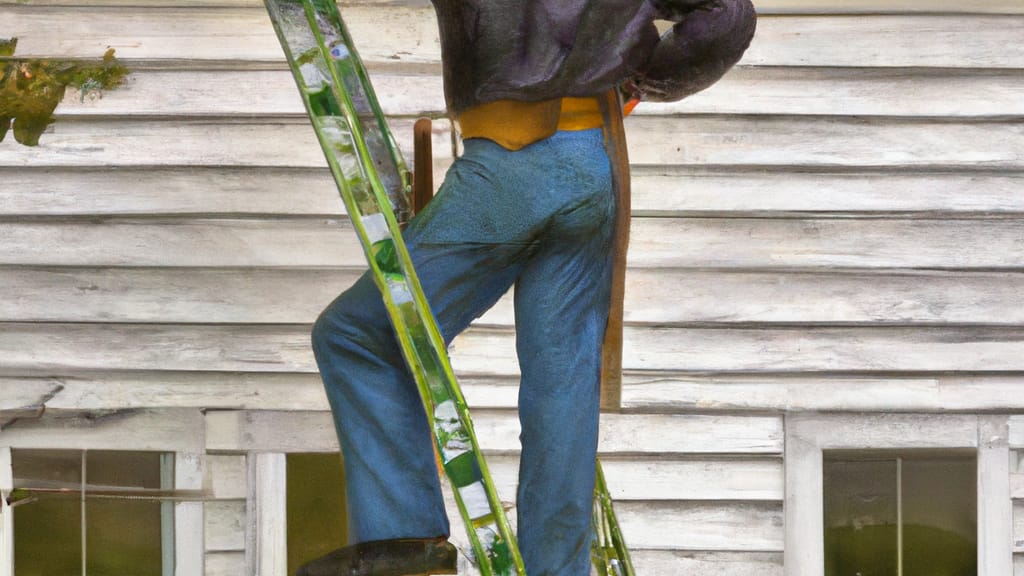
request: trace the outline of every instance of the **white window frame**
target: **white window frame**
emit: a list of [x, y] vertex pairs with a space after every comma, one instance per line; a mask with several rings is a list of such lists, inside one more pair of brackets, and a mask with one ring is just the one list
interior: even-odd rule
[[1009, 417], [1001, 415], [840, 414], [796, 413], [785, 416], [785, 529], [784, 576], [824, 576], [823, 451], [830, 450], [973, 449], [977, 452], [978, 576], [1003, 576], [1013, 573], [1012, 505], [1010, 486]]
[[[0, 448], [0, 514], [0, 576], [14, 576], [13, 518], [5, 499], [13, 488], [12, 449], [69, 450], [157, 451], [174, 454], [174, 486], [176, 490], [203, 490], [206, 466], [203, 415], [197, 410], [168, 410], [164, 411], [139, 411], [117, 416], [108, 421], [64, 418], [59, 420], [40, 419], [4, 429], [3, 444]], [[204, 531], [203, 502], [174, 502], [175, 576], [196, 576], [204, 573]]]

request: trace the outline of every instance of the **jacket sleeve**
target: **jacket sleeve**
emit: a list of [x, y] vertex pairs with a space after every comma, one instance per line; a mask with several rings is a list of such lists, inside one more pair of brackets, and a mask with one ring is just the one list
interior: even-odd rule
[[717, 81], [742, 57], [754, 34], [756, 23], [756, 12], [750, 0], [647, 0], [654, 5], [660, 18], [676, 22], [663, 35], [653, 51], [643, 74], [635, 80], [635, 88], [643, 100], [664, 102], [679, 100], [709, 87]]

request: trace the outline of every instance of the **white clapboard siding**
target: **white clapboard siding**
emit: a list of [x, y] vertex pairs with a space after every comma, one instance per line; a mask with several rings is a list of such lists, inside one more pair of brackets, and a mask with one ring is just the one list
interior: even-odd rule
[[783, 411], [928, 412], [981, 411], [1024, 411], [1024, 377], [1017, 375], [972, 375], [871, 377], [792, 375], [781, 377], [776, 375], [748, 376], [652, 375], [630, 374], [623, 379], [623, 408], [638, 410], [745, 411], [762, 409]]
[[[327, 167], [326, 162], [308, 120], [300, 118], [280, 118], [261, 121], [220, 119], [216, 120], [149, 121], [137, 120], [65, 120], [48, 128], [37, 147], [27, 147], [5, 142], [0, 144], [0, 167], [51, 166], [56, 167], [135, 166], [158, 167], [174, 166], [291, 167]], [[434, 122], [433, 149], [437, 160], [449, 159], [451, 154], [449, 123], [446, 119]], [[400, 119], [390, 123], [394, 134], [412, 134], [413, 119]], [[410, 138], [408, 148], [401, 151], [408, 159], [413, 157]]]
[[286, 216], [344, 214], [344, 206], [328, 169], [197, 167], [163, 169], [146, 167], [109, 169], [51, 168], [0, 168], [0, 176], [6, 184], [0, 191], [0, 207], [5, 217], [27, 216], [98, 215], [147, 215], [164, 214], [184, 217], [213, 214], [236, 215], [256, 214]]
[[[821, 219], [649, 218], [633, 221], [629, 265], [644, 268], [799, 268], [822, 267], [870, 268], [1019, 269], [1024, 263], [1024, 221], [1011, 219], [969, 220], [939, 219]], [[154, 219], [131, 220], [119, 219], [102, 222], [57, 220], [0, 222], [0, 265], [67, 266], [160, 266], [189, 267], [230, 266], [261, 267], [361, 266], [365, 260], [347, 221], [328, 219], [239, 220], [229, 219], [178, 220]], [[50, 247], [55, 243], [61, 247], [57, 252]]]
[[968, 117], [981, 118], [988, 116], [1005, 117], [1019, 114], [1024, 107], [1024, 80], [1017, 70], [994, 70], [982, 71], [946, 68], [933, 70], [909, 69], [738, 66], [707, 90], [673, 103], [642, 103], [632, 113], [638, 115], [693, 114], [771, 114], [861, 116], [937, 117], [950, 118]]
[[718, 576], [783, 576], [782, 554], [769, 552], [753, 553], [729, 552], [696, 552], [672, 550], [631, 550], [631, 557], [635, 570], [639, 574], [685, 576], [704, 576], [711, 574]]
[[784, 537], [782, 507], [780, 503], [719, 502], [715, 503], [691, 502], [657, 503], [623, 502], [616, 505], [616, 513], [626, 542], [642, 542], [638, 547], [649, 549], [747, 551], [782, 551]]
[[[677, 454], [717, 454], [728, 453], [778, 455], [782, 449], [782, 419], [777, 416], [688, 415], [684, 414], [606, 414], [602, 420], [599, 450], [603, 453], [662, 455]], [[328, 452], [337, 450], [337, 439], [329, 412], [231, 411], [215, 411], [206, 414], [206, 438], [208, 451], [240, 451], [252, 450], [290, 452]], [[474, 414], [474, 424], [484, 450], [492, 452], [517, 453], [519, 449], [519, 423], [515, 412], [510, 410], [477, 410]]]
[[[639, 166], [720, 166], [749, 165], [769, 167], [888, 167], [931, 168], [938, 165], [959, 168], [1021, 169], [1024, 165], [1024, 127], [1017, 123], [831, 118], [826, 121], [796, 117], [753, 117], [741, 116], [661, 117], [637, 116], [627, 119], [631, 162]], [[0, 144], [0, 167], [45, 166], [209, 166], [322, 167], [326, 165], [308, 122], [297, 117], [259, 122], [241, 120], [144, 122], [139, 120], [68, 120], [50, 127], [37, 148]], [[451, 152], [447, 119], [435, 122], [433, 147], [441, 159]], [[410, 134], [412, 119], [392, 122], [394, 133]], [[403, 149], [403, 154], [412, 158], [411, 150]]]
[[[635, 268], [628, 272], [625, 313], [626, 323], [655, 325], [694, 324], [773, 323], [943, 325], [951, 324], [1018, 325], [1024, 322], [1024, 274], [989, 272], [775, 272]], [[284, 269], [46, 268], [11, 267], [0, 274], [0, 321], [25, 322], [108, 322], [301, 324], [312, 323], [323, 308], [362, 274], [362, 268], [326, 269]], [[511, 291], [477, 321], [477, 325], [510, 326], [515, 322]]]
[[[623, 365], [626, 370], [785, 372], [969, 371], [988, 372], [1023, 370], [1024, 332], [1018, 328], [976, 327], [952, 328], [863, 327], [849, 328], [626, 328]], [[0, 336], [0, 368], [31, 373], [62, 371], [128, 369], [294, 372], [314, 372], [308, 326], [235, 326], [47, 324], [10, 324]], [[455, 367], [467, 374], [508, 375], [517, 374], [512, 331], [474, 328], [455, 339], [450, 351]]]
[[14, 448], [62, 450], [75, 449], [124, 450], [126, 438], [131, 438], [131, 450], [203, 453], [206, 443], [203, 414], [197, 409], [167, 409], [159, 410], [98, 411], [86, 416], [35, 419], [31, 418], [18, 419], [3, 429], [3, 444]]
[[1018, 214], [1024, 211], [1024, 172], [987, 171], [971, 169], [957, 172], [949, 168], [940, 172], [916, 171], [902, 168], [897, 171], [853, 169], [844, 172], [773, 168], [751, 171], [723, 168], [638, 166], [632, 172], [632, 205], [634, 216], [695, 214], [709, 213], [727, 216], [762, 216], [777, 213], [840, 215], [863, 213], [906, 219], [968, 215]]
[[[676, 103], [645, 103], [635, 109], [636, 115], [695, 114], [764, 114], [980, 118], [1019, 115], [1024, 111], [1024, 79], [1015, 71], [984, 71], [941, 69], [927, 72], [865, 68], [836, 68], [738, 67], [709, 89]], [[84, 99], [78, 90], [69, 90], [58, 110], [59, 118], [87, 116], [170, 115], [205, 116], [300, 115], [306, 113], [288, 70], [194, 70], [169, 67], [134, 69], [123, 85], [115, 90], [88, 94]], [[384, 68], [379, 71], [371, 70], [372, 80], [384, 111], [391, 116], [445, 117], [441, 78], [435, 73], [400, 73]]]
[[[757, 36], [742, 61], [745, 65], [797, 66], [958, 67], [1017, 68], [1024, 64], [1024, 47], [1018, 42], [1022, 18], [1008, 15], [967, 15], [954, 18], [938, 15], [812, 16], [765, 16], [759, 19]], [[66, 7], [47, 9], [0, 5], [0, 28], [19, 39], [19, 56], [99, 57], [109, 46], [118, 50], [119, 57], [127, 59], [167, 59], [280, 61], [284, 57], [262, 8], [211, 8], [200, 10], [124, 7]], [[432, 9], [428, 6], [353, 6], [345, 10], [345, 18], [365, 60], [418, 64], [439, 62], [441, 53]], [[38, 33], [58, 29], [60, 34]]]
[[[932, 413], [968, 410], [990, 412], [1003, 410], [1024, 411], [1024, 378], [1017, 375], [905, 375], [889, 377], [839, 375], [715, 375], [626, 372], [623, 385], [623, 407], [634, 412], [689, 412], [693, 413], [783, 411], [927, 412]], [[87, 372], [61, 377], [0, 377], [0, 389], [6, 390], [0, 409], [10, 417], [37, 417], [44, 406], [47, 414], [118, 410], [193, 408], [220, 409], [326, 411], [328, 406], [318, 374], [303, 374], [141, 371], [137, 372]], [[516, 407], [518, 392], [517, 375], [479, 377], [460, 372], [459, 381], [470, 405], [475, 409]], [[1024, 482], [1016, 492], [1024, 499]]]
[[[787, 372], [968, 371], [991, 372], [1024, 370], [1024, 332], [1019, 328], [974, 327], [954, 328], [860, 327], [852, 328], [626, 328], [623, 363], [626, 370], [652, 370], [710, 372]], [[294, 372], [314, 372], [308, 326], [235, 326], [47, 324], [10, 324], [0, 336], [0, 368], [38, 374], [59, 371], [129, 369]], [[473, 328], [455, 339], [450, 351], [455, 368], [466, 374], [512, 375], [518, 372], [512, 331]]]
[[[88, 93], [84, 99], [78, 90], [69, 90], [57, 111], [60, 118], [87, 116], [171, 115], [228, 117], [233, 116], [276, 116], [301, 115], [304, 120], [306, 112], [291, 73], [288, 69], [219, 70], [164, 69], [134, 69], [121, 87], [101, 93]], [[390, 116], [418, 116], [445, 117], [445, 107], [441, 81], [437, 74], [395, 73], [386, 69], [378, 73], [371, 72], [373, 85], [384, 112]]]
[[[810, 172], [781, 168], [745, 172], [724, 168], [636, 166], [632, 176], [632, 207], [634, 216], [711, 215], [835, 215], [868, 214], [904, 218], [1009, 215], [1024, 214], [1024, 171], [915, 172], [856, 169], [845, 172]], [[14, 167], [0, 168], [5, 187], [0, 188], [0, 207], [4, 216], [119, 215], [163, 214], [180, 216], [225, 215], [340, 215], [345, 210], [327, 168], [213, 167], [156, 168], [143, 166], [100, 169]], [[439, 186], [450, 159], [442, 156], [435, 161], [435, 186]]]

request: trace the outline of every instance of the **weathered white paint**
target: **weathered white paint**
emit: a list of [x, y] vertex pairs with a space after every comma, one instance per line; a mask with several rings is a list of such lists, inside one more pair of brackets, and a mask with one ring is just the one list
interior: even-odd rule
[[3, 444], [13, 448], [95, 450], [126, 450], [126, 439], [131, 438], [131, 450], [202, 453], [205, 445], [203, 416], [198, 409], [164, 409], [159, 411], [141, 410], [131, 410], [63, 417], [43, 417], [36, 419], [20, 419], [3, 429]]
[[246, 500], [226, 500], [224, 501], [211, 501], [203, 503], [205, 514], [205, 551], [210, 552], [239, 551], [246, 551]]
[[[631, 501], [751, 501], [780, 502], [783, 497], [783, 478], [781, 458], [755, 455], [731, 454], [726, 456], [665, 454], [655, 459], [645, 455], [627, 457], [609, 454], [602, 458], [602, 465], [611, 495], [616, 502]], [[504, 500], [514, 500], [518, 481], [518, 454], [490, 454], [486, 460], [498, 491]]]
[[245, 552], [208, 552], [206, 555], [205, 576], [246, 576]]
[[[972, 71], [945, 69], [931, 71], [869, 68], [757, 67], [741, 66], [729, 72], [721, 81], [705, 91], [674, 103], [645, 103], [635, 109], [636, 115], [719, 114], [878, 116], [968, 118], [1005, 117], [1023, 111], [1024, 80], [1013, 71]], [[202, 117], [296, 116], [306, 114], [288, 70], [244, 69], [242, 64], [226, 70], [188, 70], [171, 65], [160, 69], [158, 64], [132, 72], [123, 86], [101, 95], [89, 94], [83, 99], [79, 91], [69, 90], [58, 110], [61, 118], [98, 116], [171, 115]], [[427, 116], [440, 119], [446, 115], [441, 80], [436, 70], [396, 71], [385, 65], [376, 71], [371, 65], [372, 80], [383, 110], [390, 116]]]
[[[700, 167], [746, 165], [770, 167], [904, 167], [931, 168], [937, 166], [964, 169], [1020, 169], [1024, 164], [1024, 129], [1018, 123], [831, 117], [823, 119], [782, 116], [755, 117], [735, 116], [656, 117], [637, 115], [626, 120], [631, 162], [637, 165]], [[145, 122], [137, 119], [113, 120], [84, 119], [53, 124], [37, 147], [0, 144], [0, 167], [180, 166], [321, 167], [326, 165], [308, 122], [297, 117], [263, 121], [229, 120]], [[435, 153], [443, 159], [450, 149], [446, 120], [437, 120], [433, 138]], [[408, 134], [413, 119], [398, 119], [392, 123], [395, 133]], [[412, 158], [410, 149], [402, 153]]]
[[[637, 415], [605, 414], [602, 418], [599, 450], [603, 453], [636, 454], [714, 454], [718, 453], [779, 454], [782, 450], [782, 419], [774, 416], [715, 416], [675, 414], [641, 414]], [[206, 415], [207, 450], [241, 452], [251, 450], [282, 452], [333, 452], [339, 450], [330, 414], [325, 412], [215, 411]], [[519, 423], [514, 411], [476, 410], [473, 415], [474, 426], [483, 449], [490, 452], [516, 453], [519, 449]]]
[[1009, 423], [1009, 444], [1011, 448], [1018, 450], [1024, 449], [1024, 415], [1016, 415], [1010, 416]]
[[631, 558], [637, 574], [685, 576], [705, 576], [712, 574], [719, 576], [783, 576], [782, 554], [769, 552], [702, 552], [632, 549]]
[[[204, 573], [204, 545], [205, 539], [204, 504], [200, 502], [178, 502], [174, 504], [175, 556], [175, 576], [192, 576]], [[179, 452], [175, 454], [175, 478], [174, 487], [178, 490], [201, 490], [205, 488], [206, 466], [206, 454], [201, 448], [194, 452]]]
[[[1024, 221], [1009, 219], [830, 219], [638, 218], [632, 223], [630, 266], [646, 268], [674, 268], [678, 267], [778, 269], [846, 267], [855, 268], [1001, 269], [1014, 271], [1024, 265]], [[119, 219], [105, 222], [51, 221], [0, 223], [0, 264], [44, 266], [274, 267], [361, 266], [363, 256], [348, 222], [335, 220]]]
[[[757, 36], [742, 61], [745, 65], [802, 66], [899, 66], [1016, 68], [1024, 61], [1024, 48], [1014, 45], [1020, 30], [1019, 16], [997, 15], [967, 15], [954, 18], [930, 15], [884, 15], [853, 17], [767, 15], [759, 19]], [[66, 56], [99, 57], [108, 46], [116, 48], [121, 59], [239, 60], [278, 61], [284, 59], [262, 8], [208, 8], [202, 11], [125, 7], [67, 7], [55, 12], [0, 5], [0, 28], [19, 38], [19, 56]], [[344, 15], [362, 56], [369, 61], [390, 61], [410, 64], [437, 63], [441, 55], [432, 9], [428, 6], [407, 7], [353, 6]], [[49, 28], [62, 29], [62, 35], [35, 35], [31, 32]]]
[[[1020, 328], [977, 327], [949, 328], [878, 327], [852, 328], [723, 328], [719, 327], [655, 328], [626, 326], [623, 363], [625, 370], [707, 372], [797, 372], [960, 371], [995, 372], [1020, 370], [1024, 349]], [[226, 326], [158, 325], [10, 324], [0, 336], [0, 368], [37, 375], [82, 370], [175, 370], [315, 372], [307, 326]], [[506, 376], [518, 374], [513, 332], [508, 329], [472, 328], [455, 339], [449, 351], [457, 371], [464, 374]]]
[[681, 502], [659, 503], [623, 502], [616, 505], [616, 514], [627, 542], [638, 542], [645, 549], [708, 550], [763, 552], [777, 552], [783, 549], [783, 513], [779, 503], [713, 502]]
[[734, 411], [757, 410], [801, 411], [908, 412], [1008, 411], [1024, 411], [1024, 400], [1020, 393], [1024, 380], [1019, 375], [930, 375], [888, 377], [785, 374], [781, 375], [647, 375], [637, 374], [625, 376], [623, 390], [623, 407], [633, 410], [657, 410]]
[[[627, 274], [625, 321], [631, 323], [665, 326], [687, 324], [775, 323], [940, 325], [971, 324], [1017, 326], [1024, 321], [1024, 275], [1017, 273], [945, 271], [872, 272], [868, 271], [750, 272], [739, 270], [712, 270], [633, 268]], [[311, 324], [323, 308], [362, 274], [363, 269], [243, 269], [81, 268], [11, 268], [0, 279], [0, 320], [16, 322], [115, 322]], [[512, 326], [515, 321], [511, 291], [476, 322], [481, 325]], [[41, 385], [0, 399], [0, 406], [29, 406], [31, 398], [40, 398], [54, 391]]]
[[979, 574], [1009, 574], [1011, 567], [1009, 503], [1010, 499], [1007, 439], [1007, 416], [978, 416], [966, 415], [928, 416], [904, 414], [870, 415], [791, 414], [786, 416], [786, 525], [785, 572], [787, 576], [815, 576], [823, 573], [822, 453], [826, 450], [843, 449], [860, 449], [864, 450], [933, 448], [942, 449], [974, 448], [978, 450], [978, 516]]
[[256, 453], [249, 456], [249, 492], [246, 511], [247, 525], [246, 543], [252, 543], [245, 549], [250, 556], [247, 562], [251, 573], [257, 576], [286, 576], [288, 565], [287, 543], [286, 474], [286, 453]]
[[247, 497], [248, 471], [245, 455], [214, 455], [207, 456], [207, 475], [206, 484], [209, 488], [211, 497], [217, 499], [243, 499]]
[[[309, 121], [303, 118], [279, 117], [259, 121], [222, 119], [155, 122], [132, 119], [119, 120], [105, 119], [68, 120], [52, 125], [42, 137], [38, 147], [26, 147], [5, 141], [0, 147], [0, 166], [27, 167], [77, 167], [84, 168], [110, 166], [152, 167], [268, 167], [283, 168], [288, 167], [323, 168], [327, 165]], [[433, 149], [437, 158], [444, 159], [451, 148], [448, 119], [434, 122]], [[398, 119], [390, 123], [395, 134], [410, 134], [414, 119]], [[403, 155], [412, 158], [411, 141], [409, 149], [403, 149]]]
[[1012, 562], [1012, 550], [1007, 544], [1013, 537], [1013, 510], [1006, 504], [1010, 501], [1008, 431], [1008, 416], [978, 416], [977, 494], [978, 515], [977, 520], [978, 574], [1009, 574], [1013, 571]]
[[[628, 373], [624, 377], [623, 406], [633, 412], [674, 412], [813, 411], [898, 412], [1024, 411], [1024, 400], [1018, 392], [1024, 381], [1017, 375], [903, 375], [891, 377], [782, 374], [739, 375], [735, 374], [710, 375], [671, 373], [658, 374]], [[205, 373], [156, 371], [125, 374], [118, 372], [91, 372], [57, 380], [25, 377], [0, 378], [0, 390], [11, 391], [33, 387], [41, 380], [64, 388], [45, 404], [49, 413], [137, 409], [198, 408], [242, 410], [278, 410], [325, 411], [329, 409], [319, 376], [311, 373]], [[517, 404], [518, 378], [514, 375], [493, 377], [462, 374], [459, 379], [470, 405], [476, 408], [512, 408]], [[25, 407], [2, 413], [9, 418], [27, 414]]]
[[[1014, 216], [1024, 212], [1024, 177], [1018, 172], [916, 173], [908, 169], [897, 172], [859, 169], [852, 172], [806, 172], [780, 167], [749, 173], [727, 168], [637, 166], [633, 167], [633, 216], [770, 216], [821, 217], [863, 215], [897, 219]], [[325, 169], [192, 167], [170, 168], [121, 168], [98, 170], [79, 168], [7, 168], [0, 168], [5, 185], [0, 191], [0, 205], [11, 216], [161, 215], [192, 218], [215, 215], [337, 216], [345, 212], [329, 172]], [[436, 187], [450, 161], [440, 157], [434, 167]]]

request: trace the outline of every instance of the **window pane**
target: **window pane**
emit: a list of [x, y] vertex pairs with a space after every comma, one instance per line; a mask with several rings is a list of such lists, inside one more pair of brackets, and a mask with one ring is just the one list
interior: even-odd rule
[[897, 572], [897, 498], [896, 463], [894, 459], [881, 461], [825, 460], [824, 465], [824, 511], [826, 576], [895, 576]]
[[[81, 573], [81, 507], [79, 501], [72, 499], [46, 499], [17, 506], [13, 509], [16, 576], [48, 576], [56, 574], [76, 575]], [[15, 487], [79, 488], [81, 481], [81, 453], [77, 451], [54, 451], [12, 450], [12, 465]]]
[[347, 513], [344, 494], [344, 478], [341, 458], [335, 454], [289, 454], [287, 458], [287, 509], [288, 573], [293, 575], [300, 565], [325, 554], [347, 543], [346, 521]]
[[[79, 451], [49, 451], [20, 450], [11, 452], [16, 487], [45, 488], [67, 488], [75, 492], [60, 498], [44, 497], [15, 508], [15, 554], [16, 576], [81, 575], [82, 506], [79, 497], [83, 453]], [[162, 571], [161, 504], [157, 501], [125, 499], [87, 498], [85, 510], [87, 575], [92, 576], [122, 576], [128, 574], [140, 576], [160, 576]], [[84, 454], [86, 465], [86, 490], [119, 489], [159, 489], [161, 485], [161, 452], [90, 451]]]
[[977, 531], [976, 462], [973, 457], [953, 458], [908, 458], [903, 463], [904, 576], [977, 576]]
[[87, 527], [87, 576], [124, 576], [129, 574], [140, 576], [160, 576], [162, 569], [161, 538], [161, 507], [159, 502], [91, 499], [87, 501], [86, 509]]

